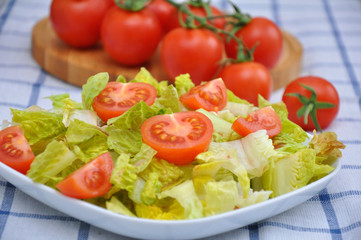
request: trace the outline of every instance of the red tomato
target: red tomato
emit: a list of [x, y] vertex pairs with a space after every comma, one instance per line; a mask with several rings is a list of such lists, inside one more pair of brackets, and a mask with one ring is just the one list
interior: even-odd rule
[[273, 137], [281, 132], [281, 121], [277, 113], [273, 109], [272, 107], [264, 107], [250, 113], [247, 117], [243, 118], [244, 117], [240, 117], [232, 124], [232, 129], [239, 134], [244, 137], [253, 132], [264, 129], [266, 130], [269, 137]]
[[220, 72], [219, 77], [222, 78], [227, 88], [233, 92], [238, 97], [246, 100], [255, 105], [258, 105], [258, 94], [262, 95], [265, 99], [269, 99], [272, 92], [273, 85], [272, 80], [270, 73], [266, 67], [259, 63], [253, 62], [244, 62], [242, 63], [235, 63], [224, 67]]
[[26, 138], [25, 138], [21, 127], [17, 125], [3, 129], [0, 133], [0, 161], [6, 165], [24, 174], [30, 169], [30, 166], [35, 157]]
[[[251, 21], [237, 32], [236, 37], [240, 38], [246, 46], [250, 49], [255, 46], [257, 46], [253, 54], [254, 61], [258, 62], [264, 65], [269, 69], [273, 68], [277, 63], [281, 55], [283, 46], [283, 39], [282, 34], [280, 30], [276, 24], [269, 20], [265, 18], [261, 17], [256, 17], [251, 19]], [[228, 57], [236, 59], [237, 54], [238, 46], [237, 42], [233, 39], [226, 43], [225, 49]]]
[[[321, 131], [321, 129], [327, 128], [335, 118], [339, 110], [339, 96], [334, 86], [328, 81], [322, 78], [314, 76], [307, 76], [298, 78], [287, 85], [283, 94], [282, 100], [286, 105], [289, 112], [288, 116], [290, 120], [296, 123], [301, 126], [304, 130], [311, 131], [317, 127], [311, 118], [312, 113], [308, 114], [307, 123], [304, 122], [305, 117], [297, 116], [297, 112], [304, 106], [301, 102], [298, 97], [287, 95], [290, 94], [295, 93], [305, 97], [307, 103], [304, 105], [311, 105], [316, 106], [316, 108], [312, 108], [316, 113], [316, 117], [320, 127], [318, 130]], [[301, 83], [314, 89], [316, 95], [314, 100], [312, 100], [312, 92], [301, 85]], [[334, 107], [323, 108], [326, 102], [332, 104]]]
[[177, 76], [181, 74], [189, 73], [193, 82], [197, 85], [204, 81], [212, 80], [220, 67], [220, 62], [222, 59], [223, 49], [221, 40], [216, 34], [206, 29], [192, 29], [178, 28], [173, 30], [164, 36], [162, 45], [161, 46], [161, 59], [162, 65], [171, 80], [172, 80]]
[[123, 83], [119, 82], [109, 82], [106, 87], [98, 96], [94, 98], [92, 105], [93, 109], [97, 112], [98, 116], [105, 122], [111, 118], [116, 117], [121, 115], [138, 102], [143, 101], [149, 106], [153, 104], [157, 96], [157, 92], [154, 86], [150, 84], [146, 83], [136, 82]]
[[166, 31], [169, 20], [168, 20], [172, 12], [175, 11], [176, 8], [165, 0], [153, 0], [148, 7], [148, 9], [152, 11], [157, 17], [161, 24], [162, 28], [164, 32]]
[[97, 157], [69, 175], [56, 185], [56, 186], [63, 194], [73, 198], [83, 199], [87, 199], [97, 197], [103, 195], [108, 192], [111, 187], [110, 179], [113, 169], [113, 160], [108, 152]]
[[113, 0], [81, 0], [83, 1], [75, 0], [53, 0], [50, 9], [50, 19], [54, 30], [59, 38], [70, 46], [77, 47], [89, 47], [95, 45], [100, 39], [100, 31], [101, 23], [105, 14], [110, 7], [114, 5]]
[[141, 131], [144, 142], [157, 151], [157, 155], [156, 156], [169, 162], [179, 165], [187, 164], [193, 161], [198, 154], [207, 150], [212, 139], [213, 129], [212, 121], [202, 113], [191, 111], [186, 112], [180, 112], [169, 115], [156, 115], [146, 120], [141, 127]]
[[117, 6], [114, 6], [108, 11], [103, 20], [101, 28], [101, 38], [104, 48], [111, 58], [124, 65], [131, 66], [135, 66], [143, 63], [149, 59], [153, 55], [157, 48], [162, 36], [162, 28], [157, 18], [150, 10], [146, 8], [139, 11], [129, 11], [122, 9]]
[[[179, 21], [179, 13], [178, 9], [175, 8], [170, 15], [168, 19], [167, 30], [168, 31], [181, 27], [181, 25]], [[206, 17], [207, 13], [204, 7], [199, 7], [188, 5], [189, 8], [194, 15], [201, 17]], [[220, 29], [224, 28], [226, 22], [225, 18], [216, 18], [212, 20], [208, 20], [208, 23], [212, 24], [216, 27]], [[214, 6], [210, 6], [212, 16], [219, 16], [223, 15], [223, 14], [219, 9]], [[182, 18], [184, 22], [185, 20], [187, 15], [184, 13], [182, 13]], [[196, 25], [199, 25], [199, 22], [195, 22]]]
[[190, 91], [180, 96], [180, 101], [189, 108], [193, 110], [198, 110], [196, 109], [202, 108], [208, 111], [214, 111], [216, 112], [222, 110], [226, 106], [227, 102], [227, 90], [225, 85], [222, 80], [223, 79], [218, 78], [218, 79], [213, 80], [204, 84], [196, 86], [190, 89]]

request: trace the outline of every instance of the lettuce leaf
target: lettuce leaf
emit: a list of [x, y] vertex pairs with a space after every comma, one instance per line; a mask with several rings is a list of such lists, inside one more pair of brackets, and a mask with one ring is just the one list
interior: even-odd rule
[[115, 197], [113, 196], [110, 200], [106, 202], [106, 209], [107, 209], [113, 212], [120, 214], [129, 216], [136, 217], [134, 213], [133, 213], [120, 201]]
[[195, 86], [195, 85], [192, 81], [189, 74], [182, 74], [176, 77], [175, 78], [175, 82], [174, 82], [176, 90], [177, 90], [179, 96], [188, 92], [191, 88]]
[[34, 145], [42, 140], [47, 140], [55, 138], [64, 133], [65, 133], [66, 129], [62, 121], [63, 118], [61, 114], [54, 113], [45, 111], [29, 111], [23, 110], [11, 109], [12, 115], [13, 113], [12, 121], [20, 124], [26, 138], [31, 146]]
[[49, 143], [43, 153], [40, 154], [34, 159], [28, 172], [27, 171], [27, 176], [33, 180], [33, 181], [45, 184], [50, 180], [55, 178], [61, 171], [65, 169], [73, 163], [77, 156], [71, 151], [67, 147], [64, 142], [61, 142], [54, 140]]
[[182, 219], [194, 219], [203, 217], [203, 206], [195, 191], [192, 180], [188, 180], [172, 188], [166, 190], [157, 195], [160, 199], [168, 197], [174, 198], [184, 209], [184, 218]]
[[76, 154], [78, 158], [85, 162], [87, 162], [93, 159], [99, 155], [108, 151], [107, 139], [107, 135], [95, 126], [89, 124], [75, 118], [70, 124], [66, 132], [65, 136], [70, 147]]
[[86, 109], [91, 109], [91, 106], [95, 97], [99, 95], [102, 90], [104, 90], [109, 80], [109, 74], [105, 72], [101, 72], [94, 75], [88, 78], [87, 83], [82, 86], [82, 93], [81, 93], [83, 108]]
[[141, 67], [139, 72], [136, 75], [133, 80], [130, 81], [133, 82], [140, 82], [147, 83], [153, 85], [156, 89], [159, 97], [160, 96], [166, 91], [166, 90], [168, 86], [168, 82], [166, 81], [157, 81], [146, 68], [142, 67]]

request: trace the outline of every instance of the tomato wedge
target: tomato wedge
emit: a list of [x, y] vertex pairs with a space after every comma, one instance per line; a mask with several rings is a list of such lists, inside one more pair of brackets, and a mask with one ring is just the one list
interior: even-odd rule
[[10, 167], [24, 174], [30, 169], [30, 166], [35, 157], [27, 140], [24, 135], [22, 130], [20, 126], [16, 125], [11, 127], [6, 128], [0, 132], [0, 161]]
[[250, 113], [246, 118], [240, 117], [233, 123], [232, 128], [235, 131], [239, 134], [244, 137], [253, 132], [263, 129], [267, 130], [267, 134], [271, 137], [275, 136], [281, 132], [281, 121], [278, 115], [271, 106], [262, 108]]
[[105, 88], [98, 96], [94, 98], [92, 105], [93, 109], [97, 112], [98, 116], [105, 122], [111, 118], [116, 117], [121, 115], [138, 102], [143, 101], [149, 106], [153, 104], [157, 96], [157, 92], [154, 86], [148, 83], [136, 82], [123, 83], [119, 82], [109, 82]]
[[196, 109], [202, 108], [208, 111], [212, 111], [216, 112], [222, 110], [226, 106], [228, 98], [227, 95], [227, 90], [225, 84], [221, 78], [216, 78], [218, 79], [213, 80], [201, 85], [196, 86], [190, 89], [190, 91], [180, 96], [180, 101], [189, 108], [193, 110], [198, 110]]
[[151, 117], [144, 122], [141, 128], [142, 137], [144, 142], [157, 151], [157, 155], [156, 156], [174, 164], [181, 165], [187, 164], [193, 161], [198, 154], [207, 150], [212, 139], [213, 129], [212, 121], [202, 113], [191, 111], [181, 112], [168, 115], [159, 115]]
[[103, 195], [108, 192], [111, 187], [110, 180], [113, 169], [113, 161], [111, 157], [109, 152], [102, 154], [97, 157], [80, 168], [69, 175], [56, 185], [60, 192], [70, 197], [80, 199], [87, 199], [97, 197]]

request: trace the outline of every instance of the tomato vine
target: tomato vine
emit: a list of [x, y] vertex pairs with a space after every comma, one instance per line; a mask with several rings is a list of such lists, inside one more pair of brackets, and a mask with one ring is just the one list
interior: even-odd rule
[[[183, 27], [192, 29], [197, 28], [206, 28], [220, 36], [225, 36], [226, 41], [233, 39], [238, 43], [238, 50], [236, 59], [225, 59], [225, 62], [244, 62], [253, 61], [253, 54], [254, 48], [250, 49], [245, 45], [241, 39], [235, 36], [235, 33], [241, 28], [251, 21], [251, 15], [243, 13], [236, 5], [231, 2], [230, 3], [234, 9], [234, 13], [228, 13], [220, 15], [214, 16], [211, 11], [210, 5], [210, 1], [198, 0], [191, 0], [181, 3], [179, 3], [173, 0], [164, 0], [169, 3], [179, 10], [179, 22]], [[127, 10], [134, 11], [138, 11], [146, 7], [153, 0], [141, 0], [137, 1], [131, 0], [115, 0], [115, 3], [120, 7]], [[230, 31], [223, 29], [218, 28], [208, 22], [218, 18], [224, 18], [226, 21], [226, 26], [232, 26]], [[203, 7], [208, 15], [204, 17], [195, 15], [190, 9], [188, 5], [196, 7]], [[186, 14], [185, 22], [182, 18], [182, 13]], [[195, 22], [199, 22], [198, 26]]]

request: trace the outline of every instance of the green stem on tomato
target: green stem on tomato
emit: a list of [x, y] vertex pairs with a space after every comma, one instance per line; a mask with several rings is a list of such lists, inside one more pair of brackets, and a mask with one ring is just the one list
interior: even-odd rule
[[302, 116], [304, 119], [304, 123], [307, 124], [308, 122], [308, 117], [309, 115], [316, 128], [319, 132], [323, 132], [318, 122], [317, 117], [317, 109], [324, 109], [331, 108], [335, 107], [335, 105], [331, 103], [327, 102], [317, 102], [317, 95], [315, 90], [311, 87], [300, 83], [301, 86], [311, 92], [311, 94], [310, 98], [308, 98], [298, 93], [293, 93], [285, 94], [288, 96], [297, 97], [303, 105], [297, 112], [297, 117], [301, 118]]

